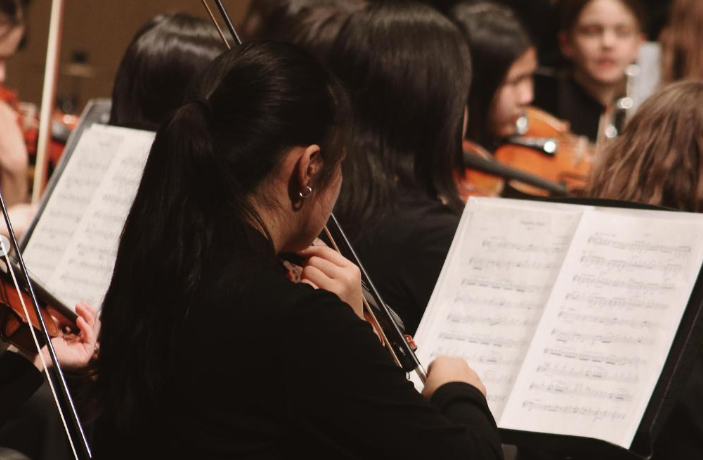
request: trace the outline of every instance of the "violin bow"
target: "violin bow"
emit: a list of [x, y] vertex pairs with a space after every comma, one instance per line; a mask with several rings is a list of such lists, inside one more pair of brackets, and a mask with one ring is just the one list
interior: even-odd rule
[[[4, 241], [0, 240], [0, 247], [9, 273], [11, 277], [29, 324], [29, 330], [37, 349], [38, 355], [43, 367], [73, 454], [76, 460], [92, 459], [92, 454], [80, 420], [57, 357], [34, 290], [33, 285], [24, 262], [15, 233], [13, 229], [2, 193], [0, 191], [0, 206], [10, 237], [11, 247], [6, 249]], [[50, 359], [48, 364], [41, 350], [40, 338], [29, 320], [29, 308], [24, 301], [19, 283], [9, 255], [11, 248], [14, 248], [17, 263], [24, 280], [40, 328], [41, 338], [47, 348]]]
[[49, 145], [51, 138], [51, 117], [55, 98], [59, 66], [60, 43], [64, 5], [64, 0], [52, 0], [46, 60], [39, 123], [39, 136], [36, 154], [36, 166], [34, 175], [31, 202], [36, 204], [40, 201], [44, 186], [48, 158], [47, 157]]
[[[391, 324], [390, 330], [384, 330], [367, 300], [362, 296], [364, 307], [370, 318], [373, 325], [396, 364], [408, 373], [415, 372], [424, 385], [427, 377], [427, 373], [414, 352], [406, 337], [400, 329], [391, 312], [365, 270], [334, 214], [330, 214], [329, 220], [324, 229], [325, 234], [337, 252], [349, 258], [361, 270], [362, 284], [368, 291], [382, 314], [390, 320], [385, 323]], [[241, 46], [242, 42], [221, 0], [214, 0], [220, 13], [236, 44]], [[201, 1], [218, 31], [223, 42], [227, 49], [232, 49], [206, 0]], [[330, 228], [335, 232], [344, 246], [344, 253], [331, 233]]]

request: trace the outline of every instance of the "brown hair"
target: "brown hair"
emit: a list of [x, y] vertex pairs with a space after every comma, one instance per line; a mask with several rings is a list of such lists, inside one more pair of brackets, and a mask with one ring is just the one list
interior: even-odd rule
[[671, 6], [669, 20], [661, 34], [660, 41], [662, 48], [662, 81], [666, 83], [689, 78], [703, 78], [703, 55], [700, 51], [701, 42], [703, 42], [703, 29], [701, 25], [703, 21], [703, 2], [699, 0], [674, 0]]
[[703, 212], [703, 81], [684, 81], [667, 86], [656, 93], [645, 102], [627, 125], [620, 136], [609, 144], [594, 169], [587, 190], [588, 195], [594, 197], [627, 200], [668, 207], [693, 212]]
[[[594, 0], [560, 0], [560, 31], [571, 31], [576, 24], [581, 13], [586, 6]], [[634, 15], [641, 30], [646, 30], [647, 24], [647, 15], [644, 7], [640, 0], [617, 0], [623, 5]]]
[[0, 24], [8, 24], [12, 27], [20, 26], [24, 24], [24, 18], [22, 5], [19, 0], [0, 0]]

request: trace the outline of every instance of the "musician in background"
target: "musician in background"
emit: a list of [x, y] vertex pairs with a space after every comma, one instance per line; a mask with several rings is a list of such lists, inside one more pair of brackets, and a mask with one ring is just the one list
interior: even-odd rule
[[[607, 146], [595, 167], [589, 184], [588, 195], [592, 197], [633, 201], [672, 208], [689, 212], [703, 212], [703, 81], [678, 82], [665, 87], [645, 101], [638, 111], [628, 123], [620, 136]], [[700, 349], [693, 370], [682, 393], [655, 444], [654, 458], [658, 460], [703, 458], [703, 349]]]
[[17, 0], [0, 0], [0, 133], [0, 187], [8, 207], [24, 202], [28, 197], [28, 156], [23, 133], [19, 123], [19, 116], [16, 105], [18, 101], [15, 93], [3, 86], [5, 81], [7, 62], [16, 52], [24, 34], [24, 17], [21, 3]]
[[155, 131], [168, 114], [184, 101], [189, 83], [223, 50], [222, 43], [215, 26], [209, 21], [183, 13], [170, 13], [156, 16], [147, 22], [136, 34], [127, 48], [118, 68], [113, 86], [111, 114], [109, 123], [116, 126]]
[[425, 310], [454, 236], [464, 204], [458, 194], [454, 176], [463, 166], [461, 146], [466, 106], [471, 78], [470, 55], [463, 36], [449, 20], [430, 7], [415, 3], [392, 2], [368, 4], [353, 14], [342, 29], [330, 53], [330, 67], [350, 91], [354, 110], [351, 139], [344, 168], [344, 181], [336, 213], [370, 275], [385, 300], [401, 317], [408, 333], [414, 334]]
[[537, 53], [529, 37], [516, 16], [509, 8], [492, 3], [461, 2], [449, 11], [449, 16], [456, 24], [465, 37], [470, 47], [473, 74], [472, 85], [468, 100], [469, 121], [466, 132], [466, 138], [491, 152], [506, 138], [517, 134], [517, 123], [533, 100], [533, 76], [537, 66]]
[[642, 6], [638, 0], [561, 0], [561, 19], [559, 39], [561, 51], [570, 63], [570, 68], [553, 74], [538, 73], [535, 82], [535, 105], [570, 123], [571, 131], [578, 135], [586, 135], [593, 143], [616, 136], [624, 117], [624, 112], [617, 107], [617, 100], [626, 94], [626, 69], [636, 60], [640, 46], [644, 40], [645, 16]]
[[336, 37], [339, 30], [350, 14], [361, 6], [364, 0], [264, 0], [250, 3], [243, 24], [243, 29], [246, 40], [259, 40], [263, 39], [289, 42], [297, 45], [304, 49], [323, 62], [327, 61], [329, 50]]

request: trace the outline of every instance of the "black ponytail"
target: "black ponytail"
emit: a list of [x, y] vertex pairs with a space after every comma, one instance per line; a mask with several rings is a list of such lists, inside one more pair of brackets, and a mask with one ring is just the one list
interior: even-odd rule
[[327, 72], [309, 55], [292, 45], [281, 43], [252, 42], [219, 56], [208, 68], [201, 82], [194, 90], [196, 98], [171, 114], [158, 131], [147, 161], [141, 183], [124, 228], [111, 283], [102, 306], [101, 355], [97, 367], [96, 400], [112, 418], [112, 429], [120, 433], [134, 433], [147, 412], [159, 405], [160, 397], [175, 373], [173, 350], [185, 334], [183, 325], [190, 311], [198, 306], [200, 284], [207, 275], [208, 263], [218, 253], [214, 243], [224, 235], [242, 248], [242, 252], [272, 251], [272, 245], [255, 249], [246, 237], [252, 225], [268, 236], [267, 229], [253, 207], [251, 198], [276, 169], [286, 150], [296, 146], [320, 144], [324, 167], [315, 188], [328, 186], [344, 155], [346, 105], [344, 93]]

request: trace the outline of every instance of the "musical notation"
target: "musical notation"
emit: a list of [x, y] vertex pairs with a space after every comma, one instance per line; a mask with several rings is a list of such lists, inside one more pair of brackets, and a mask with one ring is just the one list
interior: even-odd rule
[[153, 133], [94, 125], [85, 131], [57, 183], [25, 252], [27, 265], [45, 287], [68, 306], [73, 306], [81, 299], [99, 308], [110, 281], [120, 234], [140, 182], [143, 168], [153, 137]]
[[661, 282], [646, 282], [631, 278], [626, 279], [619, 277], [603, 275], [577, 274], [572, 277], [574, 284], [604, 289], [613, 288], [642, 293], [654, 292], [671, 291], [675, 289], [675, 284], [667, 281]]
[[571, 303], [584, 304], [589, 310], [602, 309], [610, 310], [619, 309], [624, 309], [631, 310], [638, 309], [662, 311], [667, 309], [666, 303], [634, 297], [612, 296], [614, 297], [605, 296], [600, 293], [590, 293], [586, 294], [578, 291], [573, 291], [566, 294], [565, 299]]
[[634, 241], [620, 240], [607, 236], [607, 233], [602, 233], [598, 232], [593, 235], [588, 237], [588, 244], [596, 247], [600, 247], [610, 249], [615, 249], [637, 254], [648, 252], [653, 253], [680, 255], [686, 255], [692, 253], [692, 247], [689, 245], [669, 245], [656, 241], [648, 241], [640, 240]]
[[616, 258], [610, 259], [605, 257], [590, 255], [585, 255], [581, 257], [581, 263], [587, 267], [596, 267], [611, 270], [637, 270], [644, 269], [662, 272], [664, 274], [673, 274], [681, 272], [684, 268], [683, 265], [664, 261], [639, 259], [625, 260]]
[[568, 415], [576, 415], [584, 417], [593, 421], [600, 421], [604, 420], [615, 421], [624, 420], [627, 414], [625, 412], [599, 409], [595, 409], [586, 405], [566, 405], [542, 403], [533, 401], [524, 401], [521, 406], [527, 411], [531, 412], [535, 411], [556, 413]]
[[636, 383], [640, 380], [636, 371], [624, 370], [619, 369], [628, 369], [625, 365], [624, 367], [604, 366], [592, 366], [588, 365], [584, 366], [563, 364], [557, 365], [547, 362], [538, 366], [536, 370], [536, 374], [543, 374], [556, 377], [566, 377], [575, 378], [579, 380], [589, 380], [604, 381], [624, 383]]
[[502, 428], [598, 438], [628, 448], [659, 376], [703, 260], [703, 218], [679, 214], [518, 202], [512, 200], [470, 199], [436, 288], [416, 336], [421, 361], [443, 354], [465, 357], [487, 386], [489, 407]]
[[[570, 344], [581, 343], [592, 345], [599, 344], [632, 345], [638, 344], [651, 346], [657, 342], [652, 338], [644, 335], [633, 335], [615, 332], [609, 333], [584, 333], [563, 329], [557, 327], [552, 329], [551, 334], [555, 339], [557, 343], [566, 343]], [[608, 323], [602, 322], [602, 325]], [[614, 323], [610, 323], [612, 326]]]
[[531, 383], [529, 389], [534, 392], [542, 392], [560, 395], [571, 396], [581, 398], [589, 398], [607, 400], [614, 402], [623, 401], [632, 401], [632, 395], [624, 388], [618, 388], [611, 390], [606, 390], [579, 383], [575, 384], [571, 384], [561, 381], [551, 382]]
[[656, 329], [661, 328], [661, 324], [652, 322], [647, 320], [633, 319], [620, 318], [616, 316], [601, 316], [597, 315], [576, 313], [565, 311], [560, 311], [558, 317], [568, 323], [579, 322], [593, 323], [603, 325], [608, 325], [625, 326], [637, 329]]

